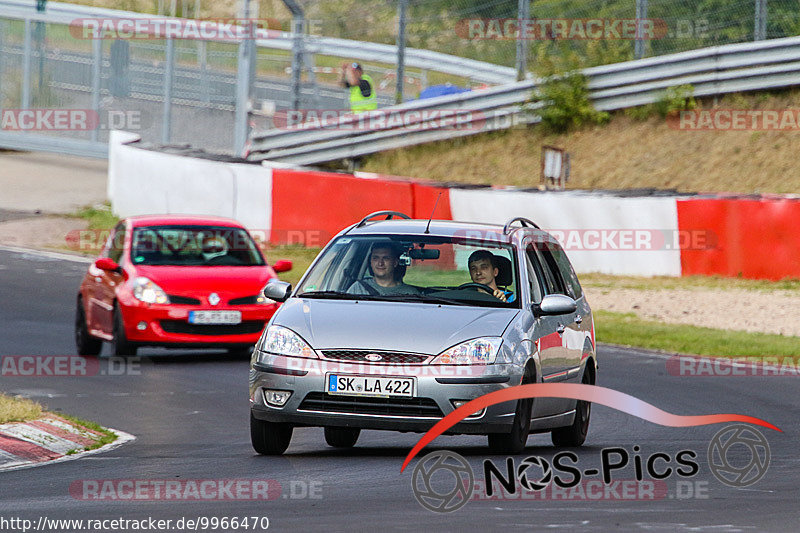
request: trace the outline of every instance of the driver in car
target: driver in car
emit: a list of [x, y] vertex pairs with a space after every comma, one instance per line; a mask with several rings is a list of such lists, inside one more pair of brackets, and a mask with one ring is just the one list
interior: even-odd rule
[[[479, 250], [472, 253], [468, 259], [468, 268], [472, 281], [486, 286], [492, 289], [491, 294], [503, 302], [514, 301], [513, 293], [509, 291], [505, 291], [499, 288], [496, 283], [496, 278], [499, 273], [496, 257], [492, 253], [487, 250]], [[489, 292], [487, 291], [479, 288], [483, 292]]]
[[402, 280], [405, 268], [400, 266], [400, 259], [401, 251], [391, 243], [378, 243], [373, 246], [370, 255], [370, 267], [373, 277], [357, 280], [348, 289], [346, 293], [360, 295], [388, 295], [419, 294], [420, 292], [418, 288], [405, 284]]

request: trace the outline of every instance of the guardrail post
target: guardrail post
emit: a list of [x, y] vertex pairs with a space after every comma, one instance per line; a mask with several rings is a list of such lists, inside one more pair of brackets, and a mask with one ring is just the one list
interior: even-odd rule
[[3, 63], [4, 55], [3, 50], [4, 46], [5, 28], [6, 23], [4, 19], [0, 19], [0, 106], [4, 105], [4, 91], [3, 84], [4, 76], [3, 72], [4, 68]]
[[[97, 37], [92, 41], [93, 51], [92, 76], [92, 107], [99, 120], [100, 114], [101, 71], [102, 61], [102, 46], [103, 42], [102, 38]], [[91, 141], [97, 141], [98, 139], [100, 125], [99, 122], [91, 132]]]
[[31, 76], [32, 42], [32, 29], [31, 20], [26, 17], [24, 25], [23, 60], [22, 98], [20, 108], [23, 109], [30, 109], [31, 105]]
[[755, 0], [754, 36], [754, 41], [766, 40], [767, 16], [768, 18], [767, 9], [767, 0]]
[[405, 55], [406, 17], [408, 0], [398, 0], [398, 31], [396, 44], [397, 48], [397, 61], [396, 80], [395, 103], [400, 105], [403, 101], [404, 79]]
[[[251, 25], [246, 31], [250, 35], [245, 35], [239, 44], [239, 50], [237, 70], [235, 117], [234, 118], [234, 152], [237, 156], [243, 154], [249, 130], [248, 118], [251, 93], [251, 65], [253, 61], [252, 52], [255, 48], [250, 45], [254, 43], [254, 29]], [[245, 10], [245, 19], [248, 11]]]
[[293, 44], [291, 49], [293, 49], [291, 70], [292, 78], [291, 76], [292, 109], [297, 111], [300, 107], [301, 93], [301, 79], [303, 63], [303, 41], [304, 19], [300, 16], [293, 16], [292, 21]]
[[202, 96], [204, 103], [209, 104], [211, 91], [210, 85], [210, 81], [208, 77], [207, 58], [207, 46], [205, 40], [197, 39], [197, 47], [198, 65], [201, 71], [200, 76], [202, 88]]
[[644, 38], [644, 29], [643, 20], [648, 18], [648, 0], [636, 0], [635, 8], [636, 30], [636, 34], [634, 46], [634, 59], [642, 59], [645, 55], [645, 50], [646, 42]]
[[304, 63], [306, 66], [308, 74], [308, 80], [312, 87], [313, 95], [313, 106], [315, 109], [319, 109], [319, 87], [316, 79], [315, 64], [315, 54], [306, 51], [304, 54]]
[[522, 29], [526, 24], [530, 16], [529, 7], [529, 0], [518, 0], [518, 33], [516, 47], [516, 57], [517, 81], [521, 81], [525, 79], [527, 70], [527, 43]]
[[169, 144], [171, 135], [171, 110], [173, 87], [174, 64], [175, 60], [174, 38], [167, 38], [166, 43], [164, 78], [164, 98], [162, 116], [162, 136], [161, 140], [162, 144]]

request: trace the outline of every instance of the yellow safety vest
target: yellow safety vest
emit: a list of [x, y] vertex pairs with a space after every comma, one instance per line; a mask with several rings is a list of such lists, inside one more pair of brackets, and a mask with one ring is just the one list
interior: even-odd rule
[[350, 87], [350, 107], [352, 112], [357, 113], [370, 110], [377, 110], [377, 101], [376, 97], [375, 86], [370, 76], [366, 74], [362, 74], [362, 79], [369, 83], [371, 91], [369, 97], [364, 97], [361, 92], [360, 87], [357, 85]]

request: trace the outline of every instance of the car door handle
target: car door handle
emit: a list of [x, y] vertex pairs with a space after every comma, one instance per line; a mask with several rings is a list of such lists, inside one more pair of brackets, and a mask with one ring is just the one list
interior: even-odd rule
[[575, 321], [577, 324], [581, 324], [582, 322], [582, 316], [579, 314], [575, 316]]
[[565, 330], [565, 326], [563, 324], [559, 324], [556, 330], [559, 335], [563, 334]]

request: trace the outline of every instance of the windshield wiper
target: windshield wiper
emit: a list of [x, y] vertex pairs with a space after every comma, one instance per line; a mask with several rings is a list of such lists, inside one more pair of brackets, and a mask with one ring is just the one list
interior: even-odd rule
[[383, 296], [383, 298], [395, 301], [416, 302], [433, 303], [440, 303], [452, 305], [468, 306], [472, 304], [463, 301], [430, 295], [416, 294], [401, 294], [397, 295], [389, 295]]
[[380, 296], [363, 295], [331, 290], [321, 290], [319, 291], [308, 291], [298, 294], [297, 297], [312, 298], [332, 298], [337, 299], [360, 300], [382, 299]]

